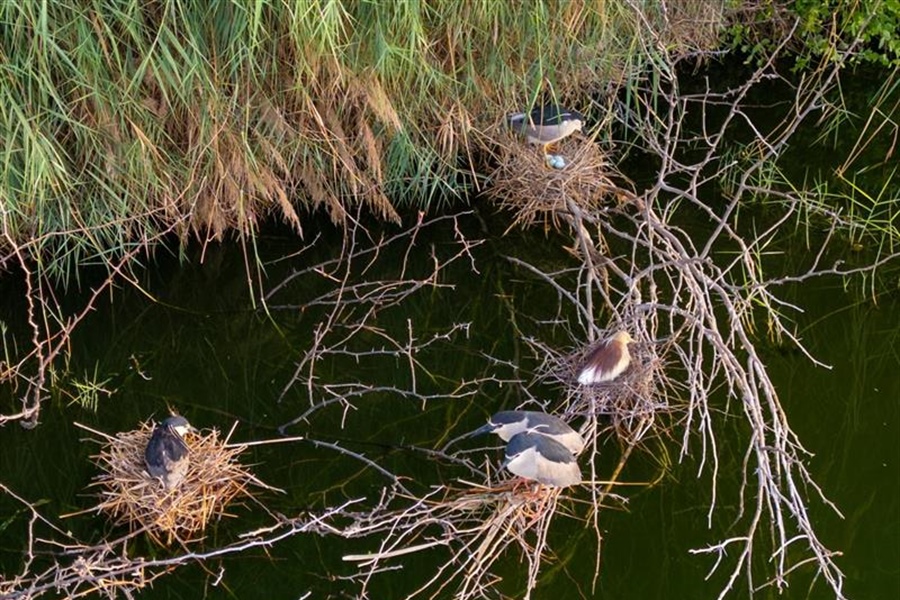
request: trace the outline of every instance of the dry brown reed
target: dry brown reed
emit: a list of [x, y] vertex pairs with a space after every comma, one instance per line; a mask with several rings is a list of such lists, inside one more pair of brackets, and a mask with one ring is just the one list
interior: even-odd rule
[[396, 558], [436, 547], [446, 547], [449, 554], [446, 561], [407, 597], [443, 598], [450, 592], [456, 598], [479, 598], [499, 580], [495, 570], [497, 561], [511, 549], [516, 549], [527, 565], [528, 595], [535, 586], [541, 567], [554, 560], [547, 543], [547, 535], [554, 516], [570, 512], [567, 508], [571, 501], [568, 490], [527, 483], [504, 475], [501, 481], [487, 486], [464, 481], [462, 486], [440, 486], [423, 498], [408, 498], [411, 502], [408, 508], [366, 515], [353, 530], [353, 537], [381, 532], [379, 547], [371, 553], [346, 555], [343, 560], [360, 564], [360, 573], [356, 577], [365, 582], [376, 573], [391, 568]]
[[158, 543], [168, 545], [175, 541], [186, 543], [200, 539], [210, 521], [230, 515], [225, 508], [238, 496], [252, 497], [249, 485], [264, 486], [237, 459], [247, 446], [228, 446], [215, 428], [204, 434], [188, 434], [185, 439], [189, 449], [189, 467], [184, 479], [173, 489], [167, 490], [160, 480], [149, 476], [145, 469], [144, 452], [154, 426], [148, 422], [136, 429], [109, 437], [99, 453], [91, 458], [101, 472], [90, 486], [98, 488], [100, 501], [93, 510], [108, 514], [116, 525], [126, 525], [132, 530], [145, 529], [148, 535]]

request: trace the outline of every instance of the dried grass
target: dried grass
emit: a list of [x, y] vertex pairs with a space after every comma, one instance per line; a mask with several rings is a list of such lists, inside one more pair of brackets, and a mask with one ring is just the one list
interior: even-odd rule
[[353, 532], [377, 533], [380, 540], [377, 550], [369, 553], [344, 555], [343, 560], [360, 564], [359, 580], [366, 581], [380, 571], [395, 568], [394, 559], [439, 546], [448, 548], [449, 555], [442, 565], [408, 597], [442, 598], [451, 593], [457, 599], [484, 598], [487, 591], [501, 579], [496, 571], [498, 561], [511, 549], [517, 548], [527, 568], [527, 584], [529, 591], [536, 586], [541, 567], [557, 559], [547, 544], [548, 531], [555, 516], [569, 514], [571, 500], [564, 489], [526, 484], [505, 474], [503, 482], [490, 486], [461, 481], [462, 486], [439, 486], [423, 498], [407, 498], [412, 503], [404, 509], [370, 513], [362, 517]]
[[634, 194], [619, 187], [613, 179], [618, 176], [615, 168], [608, 162], [606, 154], [594, 143], [586, 143], [581, 136], [572, 136], [562, 141], [559, 153], [565, 158], [566, 166], [561, 169], [550, 168], [540, 149], [526, 144], [520, 139], [507, 131], [495, 138], [495, 156], [499, 166], [490, 174], [486, 195], [503, 209], [515, 212], [514, 226], [529, 226], [541, 221], [546, 226], [560, 227], [559, 218], [572, 213], [573, 204], [582, 211], [595, 211], [605, 204], [633, 201]]
[[188, 434], [185, 439], [190, 450], [190, 465], [184, 480], [172, 490], [166, 490], [162, 482], [149, 476], [145, 469], [144, 450], [154, 428], [150, 422], [141, 424], [140, 428], [109, 437], [99, 453], [91, 458], [101, 471], [90, 486], [100, 488], [100, 501], [93, 510], [108, 514], [116, 525], [126, 525], [132, 530], [145, 529], [150, 537], [161, 544], [170, 545], [174, 540], [184, 544], [201, 538], [210, 521], [229, 515], [225, 508], [236, 498], [241, 496], [253, 498], [248, 485], [265, 486], [238, 462], [238, 457], [247, 446], [228, 446], [215, 428], [204, 434]]

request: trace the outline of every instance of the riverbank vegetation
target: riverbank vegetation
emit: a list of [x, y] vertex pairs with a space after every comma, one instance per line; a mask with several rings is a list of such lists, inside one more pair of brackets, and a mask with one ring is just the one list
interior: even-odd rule
[[[585, 437], [594, 445], [611, 435], [623, 449], [623, 460], [650, 446], [697, 460], [713, 491], [708, 520], [722, 507], [716, 495], [721, 435], [710, 398], [723, 389], [752, 434], [744, 438], [742, 484], [731, 514], [735, 535], [695, 550], [719, 570], [723, 597], [739, 589], [784, 588], [792, 572], [805, 569], [832, 597], [843, 598], [844, 575], [814, 526], [809, 506], [835, 508], [804, 465], [805, 448], [791, 428], [757, 347], [762, 341], [804, 349], [777, 291], [786, 284], [823, 275], [867, 283], [872, 298], [896, 292], [899, 235], [896, 170], [897, 3], [714, 2], [346, 3], [322, 0], [309, 3], [4, 3], [0, 9], [1, 266], [25, 277], [29, 344], [4, 336], [3, 380], [9, 391], [0, 422], [36, 425], [75, 328], [114, 286], [129, 284], [157, 245], [234, 237], [246, 247], [246, 270], [258, 306], [273, 312], [272, 298], [295, 281], [266, 282], [252, 248], [265, 219], [280, 219], [311, 241], [311, 214], [324, 211], [349, 240], [337, 258], [296, 273], [314, 279], [325, 273], [335, 289], [309, 301], [326, 308], [313, 343], [285, 388], [310, 398], [297, 423], [330, 405], [364, 402], [366, 385], [337, 394], [317, 366], [379, 326], [378, 315], [427, 287], [442, 287], [445, 266], [467, 260], [478, 241], [457, 237], [448, 256], [435, 254], [431, 271], [413, 275], [406, 261], [433, 214], [475, 199], [509, 212], [511, 227], [541, 224], [569, 238], [571, 262], [558, 272], [513, 256], [507, 258], [549, 290], [574, 317], [562, 345], [531, 337], [526, 343], [542, 361], [531, 384], [557, 384], [564, 397], [552, 411], [585, 421]], [[450, 548], [451, 562], [418, 590], [425, 596], [453, 588], [457, 597], [476, 597], [493, 582], [492, 564], [517, 544], [528, 560], [528, 593], [536, 586], [560, 492], [527, 499], [444, 485], [427, 492], [406, 487], [403, 476], [392, 473], [377, 507], [362, 509], [354, 499], [302, 518], [289, 516], [219, 550], [151, 561], [125, 556], [124, 547], [67, 541], [66, 548], [94, 561], [112, 590], [138, 588], [187, 561], [270, 546], [285, 537], [307, 532], [351, 538], [380, 535], [381, 551], [361, 557], [360, 596], [389, 559], [439, 546]], [[571, 357], [614, 329], [626, 329], [638, 342], [644, 371], [618, 396], [571, 385]], [[555, 170], [503, 128], [507, 112], [556, 101], [587, 113], [585, 134], [563, 141], [566, 168]], [[52, 591], [108, 591], [74, 565], [34, 574], [26, 568], [3, 592], [29, 599]], [[414, 383], [433, 371], [412, 358], [435, 340], [452, 337], [464, 325], [432, 338], [418, 338], [410, 331], [383, 331], [397, 361], [409, 361], [411, 383], [397, 394], [426, 402]], [[854, 82], [860, 62], [881, 68], [864, 118], [849, 113], [840, 95]], [[790, 160], [801, 135], [804, 148], [836, 146], [834, 173], [808, 173]], [[363, 264], [393, 244], [406, 245], [396, 279], [368, 282]], [[813, 259], [788, 273], [771, 259], [798, 230], [814, 243]], [[54, 290], [77, 289], [83, 266], [101, 266], [106, 280], [92, 287], [80, 309], [65, 308]], [[592, 463], [588, 525], [600, 535], [600, 506], [620, 500]], [[491, 474], [464, 458], [443, 450], [436, 455], [488, 486]], [[368, 216], [398, 225], [395, 237], [371, 238], [360, 223]], [[432, 518], [457, 536], [436, 537], [419, 523]], [[446, 397], [467, 397], [487, 380], [475, 380]], [[652, 165], [653, 176], [637, 178], [629, 164]], [[472, 523], [472, 502], [493, 518]], [[497, 529], [521, 525], [513, 537], [494, 537]], [[612, 411], [612, 430], [601, 423], [600, 410]], [[687, 230], [687, 221], [704, 223], [703, 234]], [[487, 548], [479, 561], [470, 550]]]
[[[406, 209], [434, 209], [484, 188], [496, 135], [506, 113], [544, 101], [561, 101], [587, 110], [599, 141], [610, 141], [618, 125], [652, 127], [627, 105], [645, 94], [661, 100], [655, 78], [711, 59], [732, 44], [756, 60], [791, 60], [812, 73], [823, 73], [817, 63], [897, 62], [896, 9], [891, 1], [829, 8], [822, 3], [798, 3], [793, 11], [778, 3], [682, 2], [636, 7], [626, 3], [531, 3], [521, 8], [507, 3], [359, 4], [323, 1], [302, 5], [255, 3], [100, 3], [88, 9], [64, 3], [4, 3], [0, 47], [3, 64], [0, 129], [5, 140], [0, 181], [5, 255], [16, 247], [61, 281], [73, 281], [81, 264], [112, 261], [171, 232], [213, 239], [230, 233], [253, 235], [262, 219], [275, 215], [302, 232], [305, 213], [325, 209], [335, 223], [344, 223], [357, 206], [395, 222]], [[873, 102], [884, 102], [895, 84], [889, 79]], [[889, 115], [890, 105], [875, 104], [873, 111]], [[877, 130], [886, 125], [876, 115], [868, 126]]]

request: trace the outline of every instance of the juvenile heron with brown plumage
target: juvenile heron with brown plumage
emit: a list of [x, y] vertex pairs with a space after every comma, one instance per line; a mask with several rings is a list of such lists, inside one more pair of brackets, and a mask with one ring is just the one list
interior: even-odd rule
[[625, 331], [619, 331], [615, 335], [599, 344], [589, 352], [577, 377], [578, 382], [583, 385], [590, 385], [612, 381], [624, 373], [631, 363], [631, 356], [627, 346], [635, 340]]

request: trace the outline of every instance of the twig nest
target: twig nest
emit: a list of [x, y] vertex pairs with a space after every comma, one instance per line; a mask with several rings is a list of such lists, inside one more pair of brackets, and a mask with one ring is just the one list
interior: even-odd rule
[[173, 489], [167, 489], [160, 478], [152, 478], [147, 472], [144, 460], [144, 452], [153, 430], [152, 424], [144, 422], [139, 429], [108, 437], [99, 454], [91, 457], [101, 472], [91, 485], [100, 488], [100, 501], [95, 510], [107, 513], [117, 525], [126, 525], [133, 530], [144, 529], [159, 543], [171, 544], [174, 539], [184, 543], [199, 539], [210, 521], [226, 515], [226, 506], [238, 496], [252, 497], [247, 485], [265, 486], [238, 463], [237, 458], [245, 446], [228, 446], [220, 439], [218, 430], [213, 429], [204, 434], [188, 434], [185, 439], [189, 449], [189, 463], [183, 479]]
[[573, 136], [563, 141], [557, 153], [545, 155], [533, 146], [525, 144], [518, 138], [510, 135], [496, 139], [496, 158], [499, 166], [490, 175], [486, 195], [504, 208], [515, 212], [515, 225], [531, 225], [537, 221], [551, 221], [555, 226], [560, 216], [572, 213], [576, 207], [586, 211], [633, 194], [619, 188], [612, 179], [617, 173], [600, 148], [592, 142]]
[[[637, 343], [626, 333], [621, 331], [594, 347], [587, 346], [567, 358], [561, 359], [558, 369], [573, 395], [580, 399], [574, 410], [576, 414], [592, 414], [608, 424], [623, 444], [632, 445], [645, 437], [649, 430], [661, 436], [668, 435], [672, 427], [670, 416], [674, 412], [673, 397], [668, 392], [673, 386], [654, 345]], [[629, 358], [624, 367], [620, 350], [628, 350]], [[595, 366], [590, 377], [582, 377], [591, 365]], [[617, 340], [625, 345], [615, 350], [613, 343]], [[611, 352], [604, 355], [608, 348]]]

